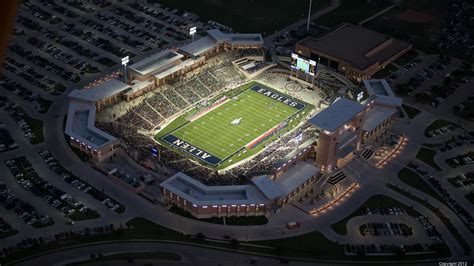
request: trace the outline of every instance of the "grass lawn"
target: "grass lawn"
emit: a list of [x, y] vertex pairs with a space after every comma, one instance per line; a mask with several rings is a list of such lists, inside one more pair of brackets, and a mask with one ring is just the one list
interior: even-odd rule
[[124, 253], [109, 255], [102, 256], [82, 261], [79, 262], [66, 264], [68, 266], [82, 265], [86, 265], [102, 263], [106, 264], [109, 263], [113, 266], [114, 262], [118, 263], [118, 261], [127, 261], [131, 258], [134, 260], [157, 260], [176, 261], [180, 261], [181, 257], [175, 253], [161, 252], [127, 252], [129, 253]]
[[440, 210], [427, 202], [417, 197], [406, 191], [402, 190], [399, 188], [391, 184], [387, 184], [387, 187], [415, 201], [429, 209], [440, 218], [440, 219], [448, 229], [458, 242], [465, 251], [470, 251], [471, 249], [469, 245], [453, 224], [450, 221]]
[[410, 120], [411, 119], [412, 119], [418, 115], [421, 111], [419, 109], [409, 106], [405, 104], [402, 104], [402, 108], [404, 109], [407, 114]]
[[182, 115], [172, 122], [157, 134], [154, 138], [165, 146], [170, 147], [215, 167], [222, 168], [248, 157], [263, 148], [263, 142], [271, 141], [276, 135], [271, 134], [260, 143], [251, 148], [245, 147], [250, 143], [278, 125], [282, 125], [286, 121], [279, 131], [284, 132], [289, 130], [295, 126], [312, 106], [292, 98], [259, 83], [252, 82], [236, 89], [238, 95], [231, 91], [227, 102], [217, 107], [198, 118], [188, 122], [197, 109]]
[[[266, 0], [243, 0], [239, 1], [211, 0], [190, 1], [184, 0], [155, 0], [155, 2], [179, 9], [195, 13], [204, 21], [213, 20], [233, 28], [235, 32], [247, 33], [254, 32], [265, 34], [270, 34], [287, 26], [303, 18], [307, 17], [309, 1]], [[312, 13], [329, 5], [331, 0], [319, 0], [312, 3]]]
[[417, 159], [426, 163], [431, 166], [438, 171], [442, 171], [442, 170], [434, 161], [434, 156], [437, 154], [435, 150], [429, 149], [430, 148], [421, 147], [419, 151], [416, 156]]
[[37, 101], [40, 107], [39, 113], [43, 114], [48, 112], [49, 109], [52, 103], [52, 101], [45, 99], [40, 96], [41, 97], [38, 97]]
[[338, 8], [314, 20], [316, 23], [328, 27], [333, 27], [338, 25], [344, 22], [349, 22], [357, 25], [361, 21], [373, 15], [389, 6], [385, 4], [369, 3], [365, 0], [340, 0], [340, 4]]
[[[238, 225], [242, 226], [251, 225], [262, 225], [268, 223], [268, 219], [263, 215], [261, 216], [244, 216], [236, 217], [238, 216], [225, 217], [225, 225]], [[213, 223], [218, 224], [224, 224], [224, 217], [215, 217], [203, 219], [199, 219], [195, 218], [192, 214], [185, 210], [179, 207], [174, 205], [169, 210], [170, 212], [189, 218], [205, 222]]]
[[38, 144], [43, 142], [44, 141], [44, 137], [43, 124], [42, 120], [36, 119], [29, 116], [25, 114], [22, 118], [23, 118], [28, 125], [34, 135], [34, 137], [30, 139], [30, 143], [33, 144]]
[[425, 137], [431, 137], [429, 134], [429, 132], [451, 125], [457, 125], [452, 122], [446, 120], [440, 119], [438, 119], [427, 126], [424, 132]]
[[432, 189], [430, 185], [423, 180], [419, 175], [410, 169], [406, 168], [403, 168], [398, 174], [399, 179], [404, 183], [427, 194], [436, 199], [444, 203], [445, 201], [437, 192]]
[[75, 212], [70, 215], [66, 216], [70, 219], [74, 221], [81, 221], [86, 220], [97, 219], [101, 217], [101, 216], [98, 212], [94, 210], [91, 210], [86, 213], [85, 213], [78, 211]]
[[409, 215], [414, 216], [419, 216], [420, 214], [414, 210], [402, 203], [390, 197], [383, 195], [374, 195], [365, 202], [356, 210], [352, 213], [343, 219], [331, 225], [331, 228], [337, 233], [341, 235], [347, 235], [347, 229], [346, 225], [349, 220], [354, 217], [363, 215], [363, 210], [367, 208], [379, 208], [377, 209], [397, 207], [401, 208], [406, 210]]
[[466, 199], [471, 203], [474, 204], [474, 192], [470, 192], [470, 193], [465, 195]]
[[0, 232], [0, 239], [6, 238], [14, 235], [18, 233], [18, 231], [14, 229], [10, 229], [12, 230], [4, 231]]
[[46, 224], [41, 224], [40, 222], [36, 222], [31, 225], [35, 228], [42, 228], [54, 225], [55, 223], [53, 219], [50, 219], [50, 222]]
[[252, 244], [271, 246], [275, 248], [275, 252], [280, 256], [289, 256], [311, 258], [335, 258], [344, 259], [345, 255], [344, 254], [343, 246], [339, 244], [330, 241], [319, 232], [314, 232], [299, 236], [275, 240], [252, 242]]

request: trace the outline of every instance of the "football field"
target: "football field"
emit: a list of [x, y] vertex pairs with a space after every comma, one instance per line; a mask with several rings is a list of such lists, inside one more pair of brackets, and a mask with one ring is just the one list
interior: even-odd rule
[[230, 156], [234, 154], [263, 134], [295, 114], [305, 109], [306, 105], [287, 96], [281, 93], [259, 84], [255, 84], [248, 89], [234, 97], [231, 98], [226, 102], [193, 121], [186, 124], [162, 137], [162, 140], [210, 164], [214, 165], [218, 164]]

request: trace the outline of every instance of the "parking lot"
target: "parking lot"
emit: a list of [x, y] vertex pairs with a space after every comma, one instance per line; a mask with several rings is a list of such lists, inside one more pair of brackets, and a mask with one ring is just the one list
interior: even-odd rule
[[418, 52], [419, 55], [409, 60], [404, 61], [402, 60], [400, 65], [395, 64], [397, 61], [387, 67], [386, 74], [382, 75], [388, 79], [396, 90], [397, 94], [403, 97], [406, 102], [413, 104], [419, 104], [423, 109], [436, 114], [456, 113], [467, 108], [463, 104], [468, 97], [473, 96], [472, 92], [469, 89], [473, 82], [472, 64], [444, 55], [428, 55]]
[[73, 174], [61, 165], [59, 161], [47, 150], [42, 150], [39, 154], [44, 160], [48, 167], [52, 170], [65, 182], [69, 184], [77, 189], [82, 191], [88, 194], [111, 210], [118, 213], [122, 213], [125, 209], [123, 205], [112, 199], [105, 194]]
[[60, 1], [32, 0], [21, 4], [6, 60], [4, 74], [0, 79], [0, 85], [13, 95], [26, 102], [33, 104], [40, 114], [47, 113], [54, 97], [63, 94], [66, 90], [83, 86], [99, 78], [105, 73], [116, 71], [122, 57], [129, 56], [132, 62], [150, 55], [160, 48], [174, 47], [190, 41], [189, 30], [190, 26], [197, 26], [199, 35], [203, 35], [207, 29], [217, 26], [212, 22], [202, 22], [196, 15], [156, 4], [124, 2], [118, 2], [113, 5], [109, 2], [97, 1]]
[[79, 220], [94, 219], [101, 216], [94, 210], [85, 206], [71, 195], [65, 192], [48, 182], [38, 174], [29, 161], [24, 157], [18, 157], [5, 161], [5, 163], [15, 178], [18, 184], [26, 190], [31, 192], [35, 196], [40, 198], [65, 216], [72, 220]]

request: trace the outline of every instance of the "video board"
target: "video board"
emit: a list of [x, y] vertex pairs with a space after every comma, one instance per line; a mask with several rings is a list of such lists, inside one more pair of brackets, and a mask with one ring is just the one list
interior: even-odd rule
[[307, 59], [295, 53], [292, 53], [291, 60], [291, 67], [298, 70], [311, 75], [314, 76], [316, 72], [316, 61]]

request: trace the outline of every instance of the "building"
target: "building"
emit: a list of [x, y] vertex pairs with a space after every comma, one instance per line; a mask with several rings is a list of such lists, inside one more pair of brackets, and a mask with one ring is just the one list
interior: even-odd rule
[[65, 134], [69, 136], [69, 141], [71, 145], [86, 153], [94, 160], [99, 162], [111, 156], [115, 147], [118, 143], [118, 139], [95, 127], [95, 119], [96, 109], [95, 104], [79, 102], [70, 102], [65, 129]]
[[101, 83], [89, 89], [76, 89], [71, 92], [68, 96], [72, 101], [93, 104], [98, 111], [102, 110], [103, 108], [114, 104], [119, 101], [123, 100], [123, 93], [132, 88], [128, 85], [116, 79], [112, 79]]
[[347, 94], [354, 99], [339, 98], [327, 108], [309, 119], [310, 123], [319, 130], [319, 135], [316, 142], [316, 163], [321, 170], [327, 172], [331, 171], [338, 166], [338, 161], [359, 149], [361, 144], [379, 136], [384, 133], [395, 115], [398, 113], [402, 103], [402, 99], [395, 96], [388, 83], [384, 80], [364, 80], [361, 88], [349, 88]]
[[[207, 58], [219, 52], [247, 48], [261, 49], [264, 43], [261, 34], [242, 34], [224, 33], [217, 29], [207, 30], [207, 35], [181, 47], [175, 51], [167, 49], [137, 62], [127, 67], [129, 80], [132, 80], [132, 85], [137, 82], [152, 81], [155, 87], [164, 84], [168, 81], [181, 77], [196, 68], [202, 66]], [[147, 91], [139, 88], [133, 88], [126, 93], [129, 99], [140, 96]]]
[[184, 56], [183, 55], [167, 49], [141, 60], [127, 67], [131, 80], [136, 79], [141, 81], [150, 80], [156, 74], [162, 72], [175, 66], [180, 64]]
[[217, 29], [207, 30], [208, 35], [188, 44], [181, 47], [180, 52], [189, 56], [194, 57], [202, 56], [206, 56], [206, 57], [221, 51], [225, 51], [237, 49], [262, 49], [264, 42], [261, 34], [244, 34], [224, 33]]
[[285, 205], [294, 197], [303, 193], [304, 189], [318, 179], [319, 175], [319, 170], [311, 163], [300, 161], [295, 161], [291, 167], [287, 168], [280, 175], [263, 175], [255, 177], [251, 180], [251, 184], [243, 185], [213, 186], [207, 186], [183, 173], [179, 172], [160, 184], [166, 207], [175, 205], [189, 212], [197, 218], [201, 218], [237, 216], [249, 216], [268, 215], [270, 210], [275, 210]]
[[309, 119], [310, 123], [319, 130], [319, 134], [316, 146], [316, 163], [322, 171], [329, 172], [333, 170], [337, 165], [338, 160], [345, 157], [359, 148], [362, 140], [362, 127], [365, 117], [365, 106], [354, 101], [344, 98], [340, 98], [327, 108]]
[[266, 205], [267, 199], [257, 188], [252, 185], [214, 186], [207, 186], [183, 173], [179, 172], [160, 184], [162, 193], [164, 198], [165, 205], [169, 206], [174, 205], [188, 211], [197, 218], [204, 218], [230, 216], [247, 216], [266, 215]]
[[402, 41], [380, 33], [351, 24], [346, 23], [342, 25], [330, 32], [318, 37], [308, 37], [297, 43], [295, 47], [296, 53], [304, 57], [317, 61], [321, 64], [328, 66], [338, 71], [355, 80], [360, 81], [365, 79], [369, 79], [377, 72], [385, 67], [411, 49], [412, 45]]
[[399, 111], [402, 104], [402, 99], [395, 96], [387, 81], [382, 79], [376, 80], [364, 80], [363, 84], [368, 96], [363, 102], [367, 107], [366, 114], [366, 119], [363, 125], [363, 140], [364, 142], [372, 138], [376, 138], [385, 132], [385, 130], [389, 125], [393, 118]]

